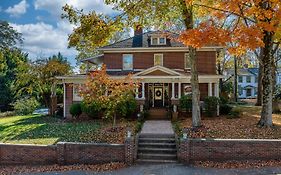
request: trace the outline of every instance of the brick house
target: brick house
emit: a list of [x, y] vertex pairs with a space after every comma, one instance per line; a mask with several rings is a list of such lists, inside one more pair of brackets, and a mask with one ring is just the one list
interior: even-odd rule
[[[176, 38], [177, 34], [167, 32], [153, 31], [143, 33], [142, 29], [140, 28], [134, 32], [134, 36], [130, 38], [102, 47], [98, 49], [102, 54], [95, 57], [81, 60], [88, 64], [97, 64], [104, 63], [107, 67], [107, 73], [113, 78], [122, 78], [129, 73], [133, 74], [133, 79], [139, 80], [140, 84], [139, 89], [136, 89], [136, 99], [138, 103], [140, 112], [144, 110], [144, 106], [150, 109], [154, 109], [161, 110], [168, 106], [173, 106], [173, 111], [176, 112], [178, 106], [179, 98], [183, 95], [191, 93], [190, 77], [191, 78], [189, 61], [188, 60], [188, 48], [171, 38]], [[198, 68], [201, 97], [201, 101], [207, 96], [219, 96], [219, 88], [218, 83], [221, 76], [216, 74], [216, 56], [221, 47], [213, 46], [207, 46], [197, 50], [196, 54], [197, 58], [197, 68]], [[64, 86], [64, 117], [70, 117], [69, 110], [71, 104], [82, 100], [78, 95], [77, 91], [72, 84], [84, 84], [87, 75], [80, 75], [57, 77]]]

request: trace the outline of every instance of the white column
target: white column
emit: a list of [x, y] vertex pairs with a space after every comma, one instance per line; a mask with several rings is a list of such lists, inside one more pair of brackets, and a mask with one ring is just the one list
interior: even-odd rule
[[64, 105], [63, 108], [63, 117], [66, 118], [66, 87], [65, 83], [63, 83], [63, 87], [64, 91], [63, 90], [64, 94], [63, 92], [63, 99], [64, 97], [63, 101]]
[[134, 98], [138, 99], [139, 97], [139, 88], [137, 86], [136, 91], [136, 97]]
[[142, 99], [145, 99], [145, 84], [146, 83], [142, 82]]
[[179, 81], [178, 86], [178, 97], [180, 100], [181, 96], [181, 83]]
[[219, 97], [219, 88], [218, 83], [213, 84], [215, 85], [215, 91], [214, 96]]
[[213, 93], [212, 87], [212, 83], [208, 83], [208, 96], [213, 96], [213, 94], [212, 91]]
[[175, 84], [176, 83], [172, 82], [172, 99], [176, 98], [175, 97]]
[[[214, 95], [217, 97], [219, 97], [219, 88], [218, 83], [215, 83], [214, 86], [215, 87], [215, 91]], [[219, 109], [219, 104], [217, 107], [217, 116], [221, 115], [220, 114]]]

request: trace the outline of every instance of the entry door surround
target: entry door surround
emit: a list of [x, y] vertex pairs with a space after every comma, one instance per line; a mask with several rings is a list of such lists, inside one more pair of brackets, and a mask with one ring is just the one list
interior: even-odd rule
[[154, 107], [163, 107], [163, 101], [164, 95], [163, 90], [163, 86], [154, 86]]

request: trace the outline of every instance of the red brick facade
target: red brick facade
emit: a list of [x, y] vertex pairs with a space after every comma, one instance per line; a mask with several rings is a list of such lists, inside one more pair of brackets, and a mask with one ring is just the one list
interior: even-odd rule
[[[197, 54], [197, 66], [199, 74], [211, 74], [215, 75], [216, 73], [216, 52], [212, 51], [199, 51], [195, 54]], [[133, 65], [134, 69], [146, 69], [154, 66], [154, 54], [158, 54], [161, 52], [147, 52], [139, 53], [141, 52], [138, 52], [134, 53], [130, 53], [133, 54]], [[185, 52], [163, 52], [163, 62], [163, 66], [172, 69], [184, 69], [184, 58]], [[121, 53], [105, 53], [104, 56], [104, 64], [106, 64], [108, 69], [122, 69], [123, 63], [122, 64], [123, 54]]]

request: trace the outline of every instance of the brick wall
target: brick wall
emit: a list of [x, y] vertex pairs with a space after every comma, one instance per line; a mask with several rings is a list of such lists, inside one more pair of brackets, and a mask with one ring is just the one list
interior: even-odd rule
[[128, 164], [132, 164], [134, 160], [135, 147], [134, 146], [134, 139], [128, 140], [123, 144], [115, 144], [93, 143], [76, 143], [60, 142], [55, 145], [27, 145], [5, 144], [0, 144], [0, 165], [25, 164], [31, 164], [35, 165], [40, 164], [58, 164], [62, 165], [67, 164], [94, 164], [114, 162], [125, 162]]
[[184, 163], [188, 163], [194, 161], [202, 161], [211, 160], [215, 161], [238, 160], [264, 160], [281, 159], [281, 140], [274, 140], [238, 139], [212, 139], [208, 140], [204, 139], [186, 139], [188, 140], [181, 141], [179, 145], [178, 157], [180, 161]]
[[[198, 62], [197, 64], [198, 72], [202, 74], [216, 74], [216, 52], [212, 51], [199, 51], [201, 52], [197, 52], [197, 58]], [[163, 66], [173, 69], [184, 69], [184, 56], [185, 52], [163, 52]], [[134, 69], [146, 69], [154, 66], [154, 54], [156, 54], [160, 52], [146, 52], [142, 53], [130, 53], [133, 54], [133, 65]], [[104, 56], [104, 62], [107, 66], [108, 69], [122, 69], [122, 53], [105, 53]]]
[[0, 165], [7, 164], [55, 164], [57, 161], [57, 155], [56, 146], [54, 145], [45, 146], [43, 145], [24, 145], [4, 144], [0, 144]]

